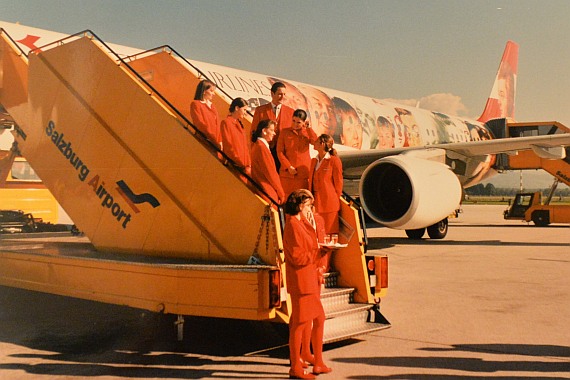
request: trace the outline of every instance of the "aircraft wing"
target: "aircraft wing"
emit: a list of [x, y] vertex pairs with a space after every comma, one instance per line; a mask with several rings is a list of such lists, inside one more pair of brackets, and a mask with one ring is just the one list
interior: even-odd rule
[[339, 151], [338, 154], [342, 161], [345, 173], [352, 177], [356, 175], [373, 162], [384, 157], [391, 156], [414, 151], [440, 149], [457, 153], [467, 157], [473, 157], [499, 153], [516, 154], [517, 151], [526, 150], [533, 150], [539, 157], [554, 159], [564, 159], [564, 146], [570, 146], [570, 133], [568, 134], [558, 134], [538, 136], [514, 137], [478, 141], [455, 143], [438, 144], [415, 147], [398, 148], [374, 150], [347, 150]]

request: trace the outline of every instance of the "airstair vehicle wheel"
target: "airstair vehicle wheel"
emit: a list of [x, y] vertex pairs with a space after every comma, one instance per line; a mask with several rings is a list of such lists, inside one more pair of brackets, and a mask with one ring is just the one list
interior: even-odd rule
[[537, 210], [532, 213], [531, 218], [534, 224], [539, 227], [544, 227], [549, 225], [550, 223], [549, 212], [546, 210]]
[[430, 238], [435, 239], [442, 239], [446, 236], [448, 229], [448, 219], [446, 218], [437, 223], [428, 227], [427, 226], [427, 231]]
[[418, 240], [422, 238], [425, 233], [426, 228], [421, 228], [419, 229], [405, 230], [407, 236], [411, 239]]

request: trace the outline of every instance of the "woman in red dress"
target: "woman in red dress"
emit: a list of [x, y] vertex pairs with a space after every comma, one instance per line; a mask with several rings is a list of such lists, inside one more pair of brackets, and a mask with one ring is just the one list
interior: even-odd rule
[[[316, 211], [323, 221], [325, 234], [330, 235], [339, 233], [339, 221], [340, 197], [342, 193], [343, 185], [342, 164], [333, 147], [334, 140], [330, 135], [322, 134], [318, 138], [314, 145], [318, 155], [311, 160], [309, 183], [309, 189], [313, 193], [315, 200], [314, 202]], [[329, 272], [332, 250], [326, 250], [323, 254], [319, 262], [319, 267], [323, 267], [325, 272]]]
[[317, 151], [317, 156], [311, 160], [309, 183], [309, 190], [314, 194], [316, 212], [325, 220], [325, 234], [339, 234], [339, 222], [338, 213], [340, 209], [340, 197], [342, 193], [343, 185], [342, 164], [333, 147], [334, 140], [330, 135], [322, 134], [318, 138], [314, 146]]
[[244, 171], [247, 175], [251, 175], [251, 160], [248, 141], [244, 127], [241, 121], [247, 110], [248, 103], [242, 98], [237, 97], [233, 100], [229, 108], [230, 113], [221, 123], [221, 132], [224, 151], [229, 158], [234, 162], [236, 166]]
[[251, 176], [254, 181], [259, 184], [267, 195], [280, 204], [285, 201], [285, 195], [276, 169], [275, 162], [270, 150], [270, 144], [276, 135], [275, 122], [271, 120], [266, 119], [259, 122], [252, 136], [251, 160], [252, 170]]
[[221, 149], [222, 147], [222, 139], [220, 129], [220, 125], [218, 113], [212, 101], [215, 94], [216, 85], [212, 82], [208, 80], [202, 80], [197, 86], [194, 99], [190, 106], [190, 112], [193, 124], [212, 142]]
[[[287, 279], [287, 287], [291, 297], [292, 307], [289, 325], [290, 332], [289, 344], [291, 368], [289, 372], [290, 378], [309, 379], [314, 379], [318, 374], [331, 372], [333, 370], [325, 365], [322, 355], [325, 314], [320, 298], [320, 286], [322, 282], [317, 269], [319, 250], [315, 228], [311, 221], [313, 220], [311, 208], [313, 203], [313, 198], [310, 192], [304, 188], [291, 192], [284, 206], [285, 213], [289, 216], [285, 225], [283, 241]], [[304, 330], [312, 325], [311, 340], [315, 358], [310, 358], [314, 362], [313, 375], [304, 371], [301, 350]]]

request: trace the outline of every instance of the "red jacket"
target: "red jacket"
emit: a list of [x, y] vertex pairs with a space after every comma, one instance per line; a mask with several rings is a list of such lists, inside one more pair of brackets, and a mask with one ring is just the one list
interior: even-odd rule
[[276, 135], [270, 143], [269, 142], [271, 148], [275, 147], [278, 141], [281, 132], [285, 129], [291, 127], [294, 110], [290, 107], [283, 104], [281, 104], [279, 113], [279, 117], [277, 119], [273, 109], [273, 105], [270, 101], [270, 103], [266, 104], [260, 106], [255, 109], [251, 127], [251, 132], [255, 131], [260, 121], [266, 119], [271, 120], [276, 122], [276, 126], [275, 129]]
[[319, 168], [315, 170], [317, 162], [317, 158], [313, 158], [311, 161], [309, 182], [310, 190], [313, 194], [315, 199], [314, 204], [317, 212], [322, 213], [337, 212], [340, 208], [340, 204], [339, 197], [341, 196], [343, 187], [342, 162], [337, 156], [330, 156], [330, 158], [324, 158]]
[[193, 124], [201, 131], [213, 142], [219, 145], [222, 140], [220, 130], [220, 124], [218, 114], [214, 104], [212, 104], [211, 108], [199, 100], [193, 100], [190, 106], [190, 112]]
[[[309, 145], [314, 143], [317, 139], [316, 133], [310, 128], [305, 128], [295, 131], [290, 128], [283, 130], [277, 145], [277, 152], [278, 158], [281, 164], [280, 171], [280, 176], [292, 178], [309, 178], [309, 171], [311, 160], [309, 149]], [[291, 165], [298, 171], [295, 176], [291, 175], [287, 170]]]
[[252, 179], [261, 186], [266, 193], [276, 201], [285, 202], [285, 195], [277, 172], [275, 167], [275, 163], [270, 151], [262, 141], [258, 140], [252, 145], [251, 155]]
[[251, 166], [251, 161], [248, 141], [244, 127], [238, 120], [230, 116], [229, 116], [221, 122], [221, 131], [223, 146], [223, 150], [229, 158], [235, 162], [236, 164], [244, 169]]
[[285, 225], [283, 239], [283, 244], [285, 256], [287, 285], [288, 291], [292, 295], [319, 294], [320, 288], [317, 270], [318, 250], [317, 236], [315, 230], [302, 215], [300, 221], [294, 216], [290, 216]]

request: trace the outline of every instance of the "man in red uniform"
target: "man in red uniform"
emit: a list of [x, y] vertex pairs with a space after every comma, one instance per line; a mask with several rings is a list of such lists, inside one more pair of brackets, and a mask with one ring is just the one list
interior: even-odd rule
[[259, 122], [262, 120], [267, 119], [274, 121], [275, 123], [276, 136], [270, 144], [270, 149], [275, 160], [277, 170], [279, 170], [280, 164], [276, 154], [276, 147], [280, 133], [282, 130], [291, 126], [292, 119], [294, 110], [291, 108], [283, 104], [284, 99], [286, 95], [286, 86], [281, 82], [275, 82], [271, 88], [271, 97], [272, 99], [270, 103], [260, 106], [255, 109], [251, 127], [251, 131], [255, 131]]

